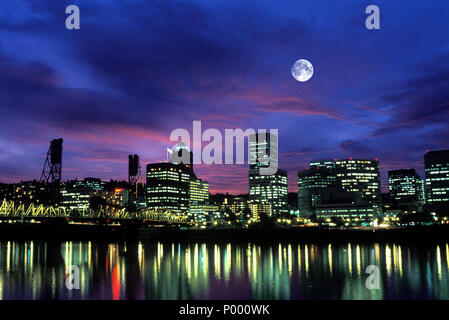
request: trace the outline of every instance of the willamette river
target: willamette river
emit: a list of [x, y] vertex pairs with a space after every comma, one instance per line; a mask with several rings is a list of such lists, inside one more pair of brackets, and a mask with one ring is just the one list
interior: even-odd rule
[[[218, 243], [160, 243], [154, 242], [130, 243], [59, 242], [13, 241], [1, 241], [0, 246], [0, 299], [449, 299], [449, 245], [445, 243], [417, 246], [398, 244], [364, 244], [352, 243], [319, 245], [291, 243], [275, 243], [271, 245]], [[365, 269], [370, 265], [378, 265], [380, 273], [380, 289], [367, 289], [365, 283], [368, 276]], [[66, 286], [66, 277], [71, 271], [73, 265], [78, 267], [80, 289], [69, 290]]]

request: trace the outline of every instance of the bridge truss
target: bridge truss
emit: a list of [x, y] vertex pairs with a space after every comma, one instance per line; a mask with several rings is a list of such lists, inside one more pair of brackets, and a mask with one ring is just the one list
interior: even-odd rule
[[156, 211], [148, 209], [144, 209], [137, 212], [129, 212], [124, 209], [121, 209], [110, 206], [103, 207], [98, 210], [94, 210], [84, 207], [78, 211], [70, 210], [64, 207], [45, 206], [32, 203], [27, 206], [24, 204], [17, 204], [13, 201], [2, 200], [0, 211], [0, 219], [18, 219], [26, 218], [30, 219], [49, 218], [59, 218], [95, 220], [102, 220], [106, 219], [112, 222], [115, 220], [142, 220], [150, 222], [159, 222], [169, 224], [188, 224], [186, 215], [176, 212], [166, 210], [162, 211]]

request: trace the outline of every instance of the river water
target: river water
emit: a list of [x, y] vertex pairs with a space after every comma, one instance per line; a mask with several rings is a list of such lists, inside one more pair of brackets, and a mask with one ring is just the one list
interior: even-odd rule
[[[390, 243], [357, 244], [357, 242], [320, 244], [294, 242], [265, 244], [245, 243], [233, 243], [123, 242], [119, 243], [2, 241], [0, 245], [0, 299], [294, 299], [331, 299], [335, 300], [372, 299], [449, 299], [449, 244], [445, 243], [418, 246]], [[372, 269], [375, 273], [366, 273], [370, 264]], [[375, 270], [380, 271], [377, 283]], [[367, 287], [367, 281], [374, 286]]]

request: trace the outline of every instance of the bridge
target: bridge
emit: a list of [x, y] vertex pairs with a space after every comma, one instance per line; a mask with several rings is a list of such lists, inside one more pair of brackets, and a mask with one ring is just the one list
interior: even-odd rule
[[83, 207], [82, 210], [74, 211], [62, 206], [58, 207], [50, 206], [45, 206], [42, 204], [36, 205], [32, 203], [26, 206], [25, 204], [17, 204], [13, 201], [3, 200], [0, 209], [0, 220], [20, 220], [24, 221], [39, 220], [66, 219], [67, 221], [88, 222], [95, 222], [108, 223], [140, 221], [151, 224], [178, 224], [189, 225], [186, 215], [181, 213], [175, 212], [168, 210], [161, 210], [157, 211], [148, 209], [143, 209], [137, 212], [129, 212], [122, 208], [118, 208], [111, 206], [102, 207], [98, 210], [93, 210], [87, 207]]

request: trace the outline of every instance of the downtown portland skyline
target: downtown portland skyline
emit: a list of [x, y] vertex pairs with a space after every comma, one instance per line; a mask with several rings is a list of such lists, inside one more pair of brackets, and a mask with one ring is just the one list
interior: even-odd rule
[[[269, 1], [233, 1], [219, 2], [197, 1], [110, 2], [106, 1], [78, 1], [81, 11], [81, 26], [79, 30], [66, 30], [65, 25], [64, 4], [35, 1], [28, 3], [6, 2], [0, 11], [0, 116], [2, 120], [0, 168], [1, 182], [39, 179], [49, 141], [58, 137], [64, 137], [63, 180], [93, 176], [104, 179], [126, 179], [128, 154], [139, 154], [143, 163], [166, 161], [166, 148], [174, 145], [169, 134], [178, 127], [192, 132], [192, 121], [201, 120], [203, 129], [216, 128], [224, 135], [224, 129], [279, 129], [279, 167], [288, 171], [289, 191], [296, 191], [296, 171], [307, 168], [310, 160], [354, 158], [379, 158], [384, 189], [389, 169], [416, 168], [423, 179], [423, 158], [426, 150], [448, 149], [449, 88], [449, 3], [409, 1], [405, 4], [380, 1], [382, 21], [380, 30], [366, 30], [365, 2], [333, 3], [326, 1], [277, 2]], [[210, 183], [211, 192], [248, 193], [248, 165], [202, 165], [194, 165], [198, 176]], [[303, 83], [297, 82], [289, 72], [293, 62], [302, 58], [310, 61], [314, 68], [313, 78]]]

